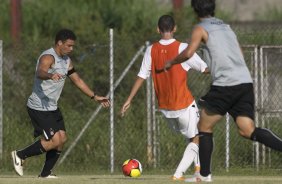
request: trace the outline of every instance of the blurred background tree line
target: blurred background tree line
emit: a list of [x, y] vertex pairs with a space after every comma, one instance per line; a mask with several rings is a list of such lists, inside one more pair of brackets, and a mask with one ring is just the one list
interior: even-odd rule
[[[184, 42], [189, 38], [189, 34], [196, 19], [189, 3], [181, 7], [176, 7], [171, 4], [172, 1], [167, 2], [147, 0], [29, 0], [21, 0], [21, 29], [19, 42], [15, 43], [10, 33], [11, 21], [11, 9], [9, 0], [0, 0], [0, 40], [3, 40], [3, 97], [4, 151], [0, 169], [4, 171], [11, 170], [9, 154], [11, 150], [29, 143], [33, 140], [30, 122], [26, 112], [26, 101], [31, 92], [36, 61], [41, 52], [53, 46], [55, 33], [62, 28], [72, 29], [78, 37], [74, 52], [71, 57], [78, 72], [82, 77], [98, 94], [105, 95], [109, 90], [108, 62], [109, 58], [109, 28], [114, 28], [114, 42], [115, 78], [118, 77], [139, 48], [147, 41], [153, 42], [158, 40], [159, 36], [156, 31], [158, 17], [164, 14], [172, 14], [175, 18], [178, 30], [174, 37]], [[84, 136], [74, 154], [70, 155], [69, 161], [64, 164], [63, 170], [94, 169], [108, 169], [108, 161], [109, 156], [108, 149], [109, 142], [108, 111], [104, 110], [98, 117], [97, 121]], [[141, 133], [136, 138], [125, 140], [124, 144], [132, 145], [136, 144], [140, 149], [133, 150], [128, 147], [128, 151], [118, 150], [116, 154], [117, 166], [124, 160], [134, 155], [144, 161], [146, 147], [142, 147], [146, 142], [146, 111], [145, 107], [146, 95], [145, 87], [143, 87], [134, 101], [134, 105], [124, 120], [116, 119], [116, 130], [122, 130], [127, 129]], [[67, 81], [59, 104], [65, 118], [66, 126], [69, 137], [69, 144], [81, 129], [97, 105], [84, 96]], [[267, 32], [259, 32], [255, 35], [253, 31], [258, 31], [257, 27], [239, 26], [238, 30], [239, 40], [246, 44], [281, 44], [281, 30], [272, 29]], [[125, 79], [115, 91], [115, 111], [116, 117], [122, 104], [129, 93], [141, 63], [141, 57], [130, 71]], [[271, 20], [276, 22], [282, 20], [282, 14], [279, 10], [270, 12], [261, 12], [257, 21], [269, 18], [267, 26]], [[226, 21], [232, 23], [236, 26], [247, 23], [239, 23], [233, 20], [231, 14], [218, 8], [215, 15]], [[33, 171], [39, 168], [38, 161], [31, 159], [26, 171]], [[132, 132], [116, 131], [117, 136], [125, 139]], [[81, 158], [77, 156], [86, 152], [89, 157]], [[95, 165], [89, 165], [89, 161], [95, 159]], [[264, 23], [253, 23], [258, 27]], [[174, 160], [171, 164], [177, 164]]]

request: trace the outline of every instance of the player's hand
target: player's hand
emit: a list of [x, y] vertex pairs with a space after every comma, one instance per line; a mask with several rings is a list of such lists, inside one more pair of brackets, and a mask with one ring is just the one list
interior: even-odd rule
[[110, 106], [111, 104], [109, 99], [107, 98], [109, 97], [106, 97], [95, 95], [94, 100], [101, 104], [102, 106], [102, 107], [106, 108]]
[[171, 61], [167, 61], [165, 64], [164, 69], [165, 72], [172, 67], [172, 62]]
[[210, 72], [208, 68], [205, 68], [204, 72], [202, 73], [206, 74], [209, 74]]
[[171, 68], [172, 64], [171, 61], [167, 61], [162, 69], [155, 69], [155, 71], [156, 73], [167, 72], [168, 69]]
[[56, 82], [58, 82], [62, 77], [63, 79], [64, 75], [58, 73], [54, 73], [53, 75], [52, 73], [51, 79]]
[[130, 106], [131, 102], [130, 101], [126, 101], [122, 107], [120, 111], [121, 118], [122, 117], [124, 117], [126, 111], [127, 111]]

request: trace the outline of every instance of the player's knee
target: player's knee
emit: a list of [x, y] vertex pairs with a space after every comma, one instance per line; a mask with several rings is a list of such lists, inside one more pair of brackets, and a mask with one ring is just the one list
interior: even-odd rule
[[52, 144], [52, 148], [55, 148], [61, 145], [61, 135], [60, 137], [59, 133], [55, 133], [55, 134], [51, 139], [50, 143]]
[[53, 141], [53, 144], [54, 148], [62, 147], [65, 143], [67, 140], [67, 138], [65, 137], [63, 138], [61, 137], [57, 140]]
[[249, 139], [251, 136], [252, 132], [248, 131], [239, 130], [239, 134], [243, 137]]
[[189, 142], [192, 142], [198, 145], [199, 143], [199, 136], [197, 135], [189, 140], [191, 141]]
[[67, 136], [65, 135], [61, 137], [61, 146], [65, 144], [67, 141]]
[[56, 148], [56, 147], [60, 146], [61, 142], [59, 138], [52, 138], [51, 142], [52, 144], [52, 148]]

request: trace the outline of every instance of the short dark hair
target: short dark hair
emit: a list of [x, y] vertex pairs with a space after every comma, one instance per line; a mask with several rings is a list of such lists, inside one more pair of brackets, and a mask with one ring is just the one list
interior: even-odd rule
[[208, 16], [214, 16], [215, 6], [216, 6], [215, 4], [215, 0], [191, 0], [191, 5], [196, 13], [198, 17], [202, 18]]
[[55, 38], [55, 45], [58, 41], [62, 41], [63, 42], [69, 39], [72, 40], [76, 41], [74, 40], [76, 40], [76, 36], [73, 31], [72, 31], [68, 29], [62, 29], [58, 31]]
[[175, 22], [172, 16], [168, 15], [164, 15], [160, 17], [158, 21], [158, 27], [160, 31], [161, 32], [163, 33], [168, 32], [172, 32], [175, 26]]

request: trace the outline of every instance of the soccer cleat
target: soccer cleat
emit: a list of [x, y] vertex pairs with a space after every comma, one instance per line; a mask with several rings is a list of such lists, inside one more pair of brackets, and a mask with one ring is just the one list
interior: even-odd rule
[[206, 177], [202, 176], [199, 174], [198, 176], [194, 176], [191, 178], [189, 178], [185, 179], [185, 182], [212, 182], [212, 175], [210, 174], [207, 176]]
[[185, 179], [183, 176], [178, 178], [178, 177], [173, 176], [170, 178], [174, 181], [184, 181]]
[[193, 177], [197, 177], [200, 176], [200, 172], [196, 171], [195, 171], [193, 175]]
[[50, 175], [44, 176], [39, 175], [38, 178], [51, 179], [57, 179], [58, 177], [54, 174], [51, 173]]
[[24, 160], [23, 160], [17, 156], [17, 151], [12, 151], [11, 153], [13, 161], [13, 165], [16, 172], [19, 176], [23, 176], [23, 164]]

